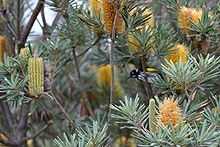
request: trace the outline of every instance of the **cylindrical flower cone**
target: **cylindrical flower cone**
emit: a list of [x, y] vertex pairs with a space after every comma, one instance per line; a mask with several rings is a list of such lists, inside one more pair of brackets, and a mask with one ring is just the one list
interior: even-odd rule
[[42, 93], [44, 92], [44, 66], [43, 59], [41, 58], [29, 58], [28, 65], [28, 83], [29, 93], [31, 96], [35, 96], [36, 97]]
[[162, 124], [166, 126], [168, 125], [172, 125], [174, 127], [176, 126], [183, 121], [183, 119], [180, 107], [178, 105], [177, 101], [174, 101], [176, 100], [169, 98], [165, 98], [163, 102], [159, 104], [159, 119]]
[[[112, 76], [112, 72], [111, 65], [107, 64], [109, 65], [103, 65], [98, 68], [96, 76], [97, 80], [97, 83], [99, 87], [107, 89], [110, 89], [111, 85]], [[123, 90], [121, 86], [121, 85], [117, 79], [114, 82], [114, 97], [121, 97], [123, 94]]]
[[[106, 32], [111, 34], [112, 32], [113, 27], [114, 23], [114, 18], [115, 20], [116, 11], [120, 11], [115, 9], [117, 8], [115, 8], [112, 1], [110, 0], [103, 0], [102, 4], [103, 6], [103, 18], [104, 28]], [[121, 17], [120, 13], [117, 13], [118, 14], [115, 21], [115, 27], [114, 25], [115, 31], [116, 33], [120, 33], [124, 32], [125, 26], [122, 16]]]
[[179, 27], [184, 34], [190, 34], [191, 30], [190, 31], [192, 24], [193, 23], [197, 23], [201, 20], [202, 16], [202, 9], [189, 8], [185, 7], [182, 7], [178, 10], [177, 19]]
[[151, 132], [155, 132], [157, 128], [157, 115], [156, 104], [154, 99], [150, 99], [149, 104], [149, 129]]

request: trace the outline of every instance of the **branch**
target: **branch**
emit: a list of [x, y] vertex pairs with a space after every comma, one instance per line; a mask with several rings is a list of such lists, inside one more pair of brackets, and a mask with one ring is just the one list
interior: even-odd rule
[[16, 32], [17, 30], [16, 34], [16, 38], [19, 42], [20, 38], [20, 7], [21, 9], [20, 5], [21, 1], [19, 0], [17, 2], [17, 10], [16, 14], [17, 12], [16, 21]]
[[28, 114], [30, 110], [31, 104], [31, 102], [30, 102], [26, 104], [23, 104], [21, 109], [20, 120], [18, 124], [17, 129], [19, 131], [25, 131], [25, 127], [27, 130], [27, 126]]
[[[75, 49], [75, 47], [73, 47], [73, 52], [72, 50], [73, 54], [73, 58], [74, 62], [73, 65], [74, 63], [76, 67], [77, 77], [78, 75], [79, 85], [81, 85], [82, 84], [80, 70], [78, 61]], [[94, 113], [92, 109], [88, 100], [87, 95], [84, 91], [81, 91], [82, 97], [83, 97], [83, 101], [85, 102], [87, 109], [90, 115], [94, 115]]]
[[11, 112], [7, 103], [1, 101], [0, 104], [0, 105], [2, 109], [3, 114], [7, 123], [6, 123], [8, 126], [9, 131], [11, 129], [13, 129], [13, 125], [14, 121], [13, 123], [13, 117]]
[[37, 18], [37, 17], [44, 5], [45, 0], [39, 0], [37, 4], [37, 5], [33, 11], [33, 12], [28, 22], [26, 27], [21, 36], [20, 45], [20, 46], [24, 46], [27, 40], [28, 36], [29, 35], [31, 30], [34, 23]]

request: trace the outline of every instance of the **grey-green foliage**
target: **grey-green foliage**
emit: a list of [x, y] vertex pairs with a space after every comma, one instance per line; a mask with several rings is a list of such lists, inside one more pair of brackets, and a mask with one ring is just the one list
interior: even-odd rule
[[148, 130], [146, 126], [142, 120], [147, 117], [146, 108], [144, 104], [140, 104], [139, 98], [137, 96], [134, 100], [131, 98], [125, 97], [124, 101], [120, 101], [120, 104], [114, 105], [112, 106], [113, 112], [112, 117], [118, 121], [115, 122], [122, 124], [122, 127], [127, 127], [128, 122], [134, 126], [129, 128], [133, 130], [133, 135], [138, 141], [138, 146], [149, 147], [157, 147], [164, 146], [162, 147], [184, 146], [193, 146], [197, 147], [213, 145], [217, 145], [220, 138], [219, 131], [217, 127], [209, 123], [205, 120], [200, 122], [195, 122], [191, 124], [184, 122], [181, 123], [176, 126], [165, 126], [161, 124], [158, 124], [158, 128], [156, 132], [152, 132]]
[[57, 146], [58, 147], [84, 147], [83, 145], [85, 144], [84, 140], [77, 139], [76, 134], [73, 134], [69, 136], [65, 133], [64, 134], [62, 139], [59, 137], [57, 137], [54, 141], [54, 142]]
[[154, 36], [155, 38], [155, 42], [154, 46], [155, 45], [154, 49], [155, 53], [158, 57], [163, 57], [169, 54], [173, 51], [172, 48], [174, 45], [176, 41], [176, 38], [173, 38], [173, 35], [176, 35], [176, 31], [175, 33], [174, 30], [168, 25], [164, 24], [160, 24], [156, 26], [156, 32]]
[[134, 99], [126, 97], [125, 97], [124, 101], [120, 100], [120, 105], [111, 105], [111, 108], [115, 113], [112, 114], [112, 118], [118, 123], [126, 124], [128, 125], [124, 127], [128, 127], [132, 128], [137, 126], [135, 125], [141, 124], [139, 125], [145, 124], [147, 120], [148, 112], [147, 107], [143, 104], [141, 104], [139, 103], [140, 99], [137, 94], [137, 96]]
[[195, 125], [195, 130], [193, 134], [193, 136], [192, 145], [197, 146], [208, 146], [218, 143], [220, 139], [219, 130], [217, 132], [217, 130], [216, 126], [215, 126], [211, 124], [211, 125], [205, 121], [203, 122], [201, 123], [203, 124]]
[[220, 70], [219, 72], [220, 66], [220, 58], [215, 56], [212, 56], [208, 54], [205, 58], [201, 55], [200, 54], [197, 58], [191, 56], [188, 62], [184, 64], [182, 63], [174, 63], [166, 61], [166, 63], [162, 65], [162, 73], [164, 74], [164, 78], [158, 77], [154, 79], [154, 83], [156, 87], [165, 88], [178, 88], [183, 87], [188, 88], [192, 88], [200, 86], [204, 88], [205, 87], [209, 85], [210, 81], [219, 77], [220, 75]]
[[26, 67], [23, 67], [22, 63], [18, 58], [14, 58], [8, 57], [5, 61], [5, 63], [4, 64], [0, 64], [0, 78], [1, 82], [0, 87], [0, 92], [5, 93], [5, 94], [0, 97], [0, 99], [8, 101], [11, 105], [16, 106], [21, 104], [26, 101], [28, 101], [31, 99], [26, 95], [25, 94], [27, 91], [26, 84], [27, 86], [27, 72], [25, 68]]
[[213, 96], [214, 101], [213, 108], [208, 108], [210, 107], [204, 109], [203, 115], [204, 117], [207, 121], [208, 122], [218, 127], [220, 126], [220, 101], [219, 97], [215, 96]]
[[77, 128], [77, 132], [76, 133], [69, 136], [65, 134], [64, 135], [62, 139], [59, 136], [58, 138], [54, 140], [55, 144], [59, 147], [103, 147], [106, 143], [108, 139], [108, 134], [107, 129], [108, 131], [108, 127], [107, 123], [100, 122], [98, 121], [93, 120], [90, 122], [85, 123], [85, 125]]

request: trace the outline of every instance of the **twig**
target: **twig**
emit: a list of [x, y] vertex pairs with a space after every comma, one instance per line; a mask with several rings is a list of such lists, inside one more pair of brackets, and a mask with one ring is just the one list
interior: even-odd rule
[[77, 57], [79, 57], [85, 54], [86, 53], [94, 46], [99, 42], [100, 38], [99, 36], [91, 45], [82, 52], [77, 55]]
[[68, 121], [73, 125], [74, 123], [70, 116], [68, 114], [65, 110], [64, 108], [53, 94], [51, 95], [47, 94], [49, 93], [44, 93], [41, 95], [45, 95], [49, 97], [53, 100], [54, 100], [57, 105]]
[[[144, 89], [146, 94], [146, 98], [145, 102], [146, 100], [146, 105], [148, 105], [150, 97], [151, 99], [153, 95], [153, 91], [151, 85], [148, 81], [148, 79], [145, 79], [147, 80], [143, 82]], [[141, 56], [140, 59], [141, 68], [142, 68], [144, 72], [145, 70], [145, 66], [144, 65], [145, 61], [144, 60], [144, 56]]]
[[65, 9], [66, 4], [65, 0], [63, 0], [61, 5], [60, 8], [60, 12], [57, 12], [57, 13], [53, 21], [51, 26], [50, 27], [51, 29], [49, 30], [54, 30], [59, 21], [62, 16], [60, 13], [64, 10], [62, 9]]
[[49, 121], [46, 125], [33, 135], [34, 136], [24, 138], [23, 141], [24, 142], [30, 139], [35, 139], [37, 137], [47, 129], [53, 124], [53, 121]]
[[[80, 70], [78, 61], [75, 49], [75, 47], [73, 47], [73, 57], [74, 63], [76, 67], [77, 75], [78, 76], [79, 84], [80, 86], [82, 84]], [[83, 91], [80, 90], [83, 98], [84, 103], [85, 102], [88, 112], [89, 110], [90, 115], [94, 115], [93, 111], [91, 107], [87, 98], [87, 94]]]
[[24, 31], [23, 32], [21, 36], [20, 42], [20, 46], [24, 46], [28, 37], [28, 34], [29, 36], [31, 30], [34, 23], [37, 18], [37, 17], [44, 5], [45, 0], [39, 0], [37, 4], [37, 5], [33, 11], [33, 12], [26, 26]]
[[16, 37], [16, 33], [14, 29], [13, 28], [13, 27], [10, 22], [8, 17], [7, 13], [1, 12], [1, 15], [5, 22], [6, 22], [8, 30], [9, 30], [14, 37]]
[[117, 18], [119, 14], [118, 9], [116, 9], [115, 15], [114, 17], [112, 30], [111, 35], [111, 42], [109, 50], [110, 57], [111, 73], [111, 78], [112, 76], [111, 81], [110, 91], [109, 102], [108, 117], [108, 121], [112, 120], [111, 119], [111, 107], [110, 107], [112, 103], [114, 94], [114, 79], [115, 81], [114, 74], [114, 65], [113, 60], [114, 62], [113, 50], [114, 46], [115, 34], [115, 32], [116, 34], [115, 29]]
[[43, 29], [43, 39], [46, 39], [48, 35], [49, 31], [48, 33], [48, 26], [45, 15], [45, 10], [44, 12], [45, 4], [41, 10], [41, 16], [43, 24], [42, 31]]

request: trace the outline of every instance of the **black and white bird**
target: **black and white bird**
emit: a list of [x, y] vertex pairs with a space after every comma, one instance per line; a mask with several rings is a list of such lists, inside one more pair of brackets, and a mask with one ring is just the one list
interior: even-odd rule
[[143, 69], [133, 69], [130, 73], [129, 78], [131, 78], [141, 81], [145, 81], [152, 82], [153, 78], [156, 78], [154, 77], [158, 76], [158, 74], [156, 70], [152, 68], [147, 68], [146, 71], [143, 71]]
[[141, 81], [146, 81], [147, 80], [147, 76], [143, 70], [141, 69], [133, 69], [130, 73], [130, 74], [129, 78], [133, 78]]

